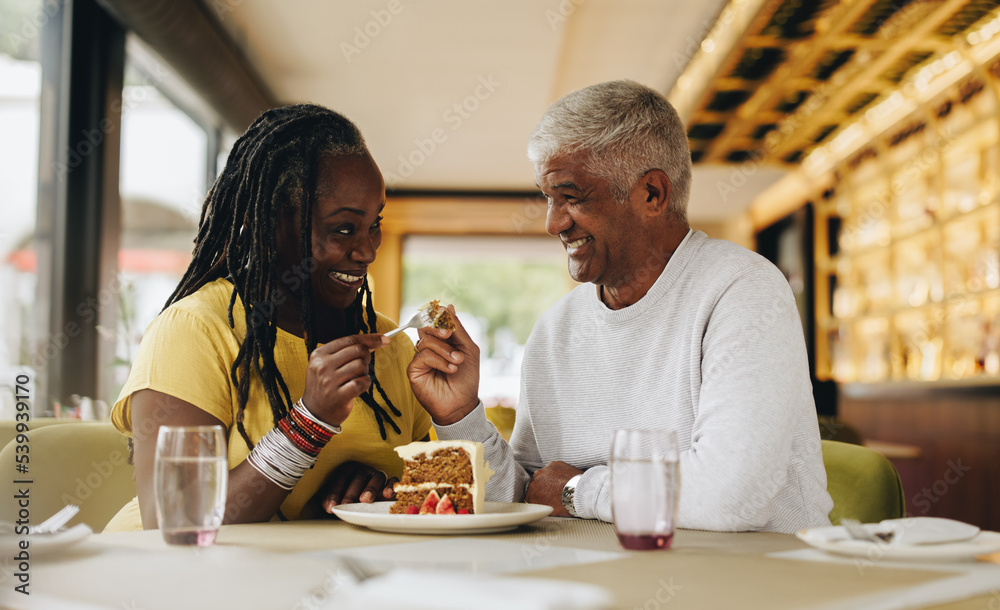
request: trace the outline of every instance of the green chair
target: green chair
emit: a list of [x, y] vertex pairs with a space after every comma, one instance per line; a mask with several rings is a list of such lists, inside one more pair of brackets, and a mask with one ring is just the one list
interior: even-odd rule
[[72, 424], [56, 424], [34, 429], [29, 434], [29, 453], [28, 472], [23, 474], [16, 471], [16, 439], [8, 443], [0, 452], [0, 480], [5, 481], [4, 490], [12, 481], [26, 479], [33, 481], [30, 485], [12, 484], [13, 493], [6, 491], [0, 498], [0, 521], [16, 521], [19, 509], [16, 497], [19, 489], [28, 489], [30, 496], [30, 522], [36, 525], [67, 504], [76, 504], [82, 509], [69, 524], [86, 523], [95, 531], [101, 531], [118, 510], [135, 496], [134, 469], [128, 462], [127, 439], [108, 422], [80, 422]]
[[905, 517], [905, 497], [899, 476], [895, 468], [889, 460], [877, 452], [862, 446], [834, 441], [822, 440], [822, 453], [827, 476], [827, 489], [835, 504], [829, 516], [832, 523], [837, 526], [843, 518], [853, 518], [863, 523], [874, 523], [886, 519]]
[[863, 440], [858, 430], [833, 416], [821, 416], [818, 417], [821, 439], [836, 441], [858, 445], [863, 445]]

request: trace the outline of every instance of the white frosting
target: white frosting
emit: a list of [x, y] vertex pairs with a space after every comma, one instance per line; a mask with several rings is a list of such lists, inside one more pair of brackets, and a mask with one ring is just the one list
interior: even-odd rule
[[[473, 470], [473, 483], [469, 485], [461, 485], [468, 488], [473, 498], [473, 509], [475, 514], [483, 514], [485, 510], [485, 484], [494, 473], [484, 459], [484, 451], [482, 443], [469, 441], [457, 440], [453, 441], [437, 441], [415, 442], [395, 448], [396, 453], [405, 461], [412, 461], [420, 454], [432, 455], [437, 449], [460, 448], [466, 451], [470, 457]], [[433, 483], [422, 483], [415, 486], [405, 486], [397, 484], [396, 491], [414, 491], [433, 488], [437, 485]]]
[[[414, 485], [395, 484], [393, 489], [397, 492], [411, 492], [429, 490], [437, 488], [452, 488], [456, 486], [449, 483], [440, 483], [427, 482]], [[473, 486], [469, 484], [459, 484], [458, 487], [469, 489]]]

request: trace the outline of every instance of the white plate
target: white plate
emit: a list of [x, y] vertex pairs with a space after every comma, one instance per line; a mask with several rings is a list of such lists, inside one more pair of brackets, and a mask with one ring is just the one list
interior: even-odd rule
[[333, 511], [341, 520], [382, 532], [413, 534], [470, 534], [502, 532], [513, 529], [520, 525], [540, 520], [551, 513], [553, 507], [536, 504], [493, 502], [485, 502], [485, 514], [453, 515], [422, 515], [388, 514], [392, 502], [378, 502], [369, 504], [362, 503], [350, 504], [334, 507]]
[[966, 541], [947, 543], [915, 545], [899, 545], [883, 544], [851, 539], [841, 539], [831, 540], [809, 535], [809, 530], [803, 530], [796, 533], [797, 537], [813, 547], [834, 554], [863, 558], [873, 561], [883, 560], [892, 561], [945, 561], [970, 560], [978, 556], [1000, 552], [1000, 533], [985, 531]]
[[59, 549], [64, 549], [85, 539], [93, 533], [89, 526], [85, 524], [80, 524], [51, 534], [34, 534], [23, 536], [6, 531], [0, 534], [0, 551], [5, 555], [21, 551], [20, 544], [22, 540], [27, 540], [29, 544], [28, 552], [32, 556], [38, 556]]

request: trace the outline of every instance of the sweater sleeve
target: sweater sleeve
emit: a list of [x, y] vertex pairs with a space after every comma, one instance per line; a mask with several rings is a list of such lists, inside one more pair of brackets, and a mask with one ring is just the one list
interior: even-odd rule
[[601, 465], [590, 468], [586, 470], [577, 484], [574, 496], [574, 508], [580, 518], [597, 519], [612, 522], [609, 467]]
[[690, 447], [680, 458], [681, 482], [679, 525], [684, 528], [730, 531], [762, 529], [773, 515], [774, 500], [788, 481], [794, 425], [802, 410], [813, 406], [802, 326], [789, 288], [778, 270], [766, 264], [755, 264], [742, 269], [722, 292], [707, 316], [702, 342], [700, 388]]
[[[434, 424], [435, 432], [440, 440], [468, 440], [483, 443], [485, 456], [488, 466], [494, 473], [489, 479], [486, 485], [486, 497], [487, 501], [518, 502], [523, 500], [526, 487], [530, 477], [516, 458], [517, 454], [503, 439], [495, 427], [486, 417], [484, 404], [480, 402], [475, 409], [458, 422], [450, 425], [442, 425]], [[518, 428], [523, 427], [521, 422], [516, 422], [513, 441], [518, 439]]]

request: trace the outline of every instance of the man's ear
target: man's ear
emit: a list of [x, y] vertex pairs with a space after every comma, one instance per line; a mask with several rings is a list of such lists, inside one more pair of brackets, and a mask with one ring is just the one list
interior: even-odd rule
[[665, 214], [669, 203], [669, 197], [671, 185], [669, 177], [660, 169], [653, 169], [648, 172], [640, 179], [639, 184], [641, 190], [641, 194], [644, 198], [643, 207], [644, 212], [651, 216], [659, 216]]

